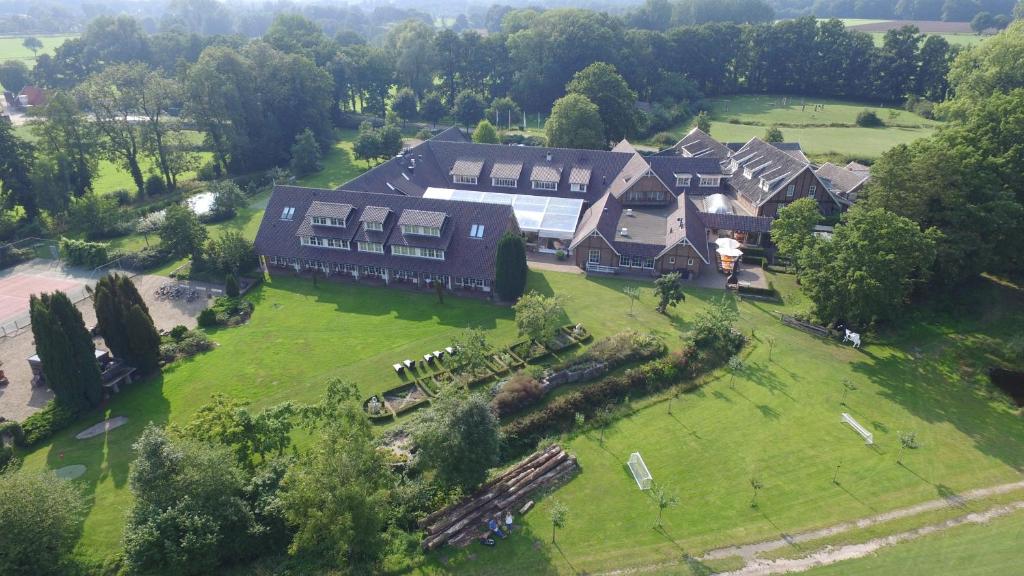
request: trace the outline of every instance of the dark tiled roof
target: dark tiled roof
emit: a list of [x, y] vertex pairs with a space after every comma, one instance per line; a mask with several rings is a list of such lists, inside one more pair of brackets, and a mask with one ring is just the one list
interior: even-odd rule
[[446, 218], [447, 214], [440, 212], [407, 209], [402, 211], [398, 221], [398, 226], [411, 225], [438, 228], [442, 228]]
[[870, 173], [862, 171], [856, 172], [837, 166], [831, 163], [825, 163], [818, 168], [815, 172], [825, 185], [829, 187], [830, 191], [842, 198], [846, 197], [853, 191], [869, 179]]
[[[772, 145], [757, 138], [753, 138], [732, 155], [730, 165], [732, 174], [729, 184], [737, 193], [743, 196], [755, 206], [760, 206], [778, 193], [786, 184], [805, 170], [810, 168], [809, 164], [801, 161]], [[763, 189], [760, 184], [762, 178], [769, 183], [768, 190]], [[749, 178], [747, 175], [748, 170], [753, 171]]]
[[709, 213], [703, 212], [699, 215], [707, 228], [725, 230], [729, 230], [749, 232], [770, 232], [772, 218], [733, 214]]
[[455, 175], [473, 177], [479, 177], [483, 167], [483, 160], [475, 160], [459, 159], [454, 162], [450, 171], [450, 174]]
[[[698, 195], [704, 195], [722, 192], [724, 182], [718, 187], [699, 187], [699, 179], [697, 174], [721, 173], [721, 168], [718, 159], [710, 157], [701, 157], [697, 158], [676, 156], [655, 156], [647, 158], [651, 168], [668, 187], [677, 195], [682, 192]], [[675, 187], [676, 180], [675, 174], [685, 174], [692, 174], [689, 187]]]
[[470, 140], [457, 126], [453, 126], [444, 130], [433, 136], [430, 140], [435, 141], [462, 142], [469, 142]]
[[492, 166], [490, 174], [490, 178], [498, 178], [518, 180], [522, 170], [522, 163], [516, 162], [503, 163], [499, 162], [495, 162]]
[[672, 155], [678, 155], [694, 157], [721, 158], [727, 157], [730, 152], [729, 148], [716, 140], [706, 133], [695, 127], [688, 133], [674, 146], [665, 152]]
[[870, 167], [860, 163], [854, 161], [850, 161], [845, 167], [845, 169], [856, 172], [870, 172]]
[[561, 169], [557, 167], [548, 165], [535, 165], [532, 169], [530, 179], [531, 181], [554, 182], [558, 182], [561, 178]]
[[[342, 189], [421, 196], [428, 187], [468, 189], [489, 192], [516, 193], [580, 199], [593, 203], [600, 198], [633, 155], [628, 153], [593, 150], [581, 150], [440, 141], [436, 137], [409, 150], [401, 156], [387, 161], [343, 185]], [[449, 172], [458, 160], [483, 160], [482, 174], [490, 176], [495, 164], [521, 164], [523, 174], [532, 174], [535, 166], [557, 167], [570, 172], [575, 168], [590, 169], [591, 176], [585, 193], [572, 192], [566, 178], [561, 180], [556, 190], [533, 190], [529, 178], [519, 178], [515, 188], [493, 186], [490, 177], [480, 179], [477, 185], [454, 184]], [[546, 160], [549, 153], [552, 160]]]
[[[516, 230], [512, 207], [504, 205], [417, 198], [387, 194], [277, 186], [272, 193], [255, 242], [257, 252], [262, 255], [317, 260], [334, 263], [384, 266], [395, 269], [481, 278], [494, 278], [494, 259], [498, 240], [506, 230]], [[361, 225], [357, 230], [339, 228], [338, 232], [350, 235], [352, 239], [428, 247], [439, 247], [446, 250], [446, 261], [358, 252], [353, 244], [352, 251], [301, 245], [296, 237], [300, 226], [309, 222], [308, 211], [314, 201], [350, 204], [357, 213], [369, 207], [385, 207], [397, 213], [409, 210], [443, 213], [449, 215], [441, 238], [404, 237], [394, 222], [382, 232], [373, 232], [373, 239], [366, 236]], [[470, 230], [473, 225], [484, 225], [486, 232], [483, 238], [470, 238]], [[295, 207], [295, 219], [281, 221], [280, 214], [285, 206]]]
[[383, 223], [386, 221], [388, 215], [391, 211], [389, 208], [381, 206], [366, 206], [362, 211], [358, 221], [362, 222]]
[[346, 222], [353, 209], [352, 205], [327, 202], [314, 201], [306, 215], [308, 217], [331, 217], [340, 219]]
[[591, 170], [589, 167], [575, 166], [571, 169], [569, 177], [569, 184], [578, 184], [585, 185], [589, 183], [591, 176]]

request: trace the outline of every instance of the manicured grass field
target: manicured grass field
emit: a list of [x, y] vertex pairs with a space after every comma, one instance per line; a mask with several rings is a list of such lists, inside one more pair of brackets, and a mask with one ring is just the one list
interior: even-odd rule
[[[798, 141], [808, 156], [837, 155], [856, 158], [872, 159], [893, 146], [931, 135], [940, 123], [897, 108], [880, 107], [878, 103], [862, 103], [819, 98], [771, 95], [737, 95], [717, 98], [711, 101], [712, 135], [721, 141], [745, 142], [752, 137], [763, 137], [767, 126], [779, 125], [787, 141]], [[865, 109], [872, 110], [887, 124], [881, 128], [862, 128], [855, 125], [856, 114]], [[815, 111], [815, 104], [824, 104], [824, 109]]]
[[[748, 370], [736, 377], [734, 389], [725, 370], [709, 386], [675, 401], [670, 415], [666, 401], [645, 406], [609, 427], [602, 447], [594, 431], [571, 438], [566, 447], [578, 456], [583, 473], [553, 495], [570, 509], [567, 527], [559, 533], [557, 547], [550, 545], [549, 496], [527, 517], [519, 534], [491, 549], [475, 547], [461, 553], [441, 552], [461, 574], [567, 574], [666, 564], [655, 573], [688, 573], [679, 564], [684, 553], [698, 557], [711, 548], [768, 539], [870, 515], [978, 487], [1019, 480], [1024, 458], [1024, 420], [988, 383], [983, 369], [1005, 354], [1000, 340], [1009, 337], [1021, 316], [1020, 296], [991, 286], [977, 293], [980, 305], [955, 317], [923, 317], [889, 340], [870, 338], [860, 352], [786, 327], [774, 317], [775, 307], [756, 303], [740, 303], [742, 331], [756, 334], [743, 356]], [[665, 511], [663, 530], [653, 528], [658, 508], [651, 494], [639, 491], [625, 464], [632, 451], [641, 452], [654, 478], [680, 497], [680, 505]], [[849, 412], [875, 434], [876, 445], [869, 448], [851, 428], [840, 423], [840, 412]], [[904, 454], [905, 467], [895, 463], [900, 431], [915, 431], [922, 447]], [[763, 482], [758, 508], [751, 508], [751, 477]], [[842, 406], [844, 379], [856, 386]], [[769, 361], [769, 338], [777, 340]], [[681, 313], [692, 319], [690, 304]], [[706, 573], [695, 564], [692, 573]], [[838, 485], [832, 483], [838, 465]]]
[[[971, 33], [940, 33], [927, 35], [935, 35], [943, 37], [950, 45], [967, 48], [977, 46], [993, 36], [989, 35], [979, 35]], [[885, 32], [867, 32], [872, 38], [875, 45], [880, 47], [884, 45]]]
[[[30, 68], [34, 66], [35, 60], [33, 53], [22, 45], [26, 36], [5, 36], [0, 38], [0, 61], [11, 60], [23, 60]], [[47, 54], [53, 54], [56, 48], [67, 40], [78, 37], [75, 35], [37, 35], [36, 37], [42, 42], [43, 48], [38, 51], [38, 55]]]
[[930, 576], [940, 574], [955, 574], [959, 576], [1001, 576], [1014, 573], [1021, 565], [1021, 545], [1024, 540], [1024, 512], [1017, 512], [982, 525], [964, 525], [914, 541], [883, 549], [871, 556], [814, 569], [804, 573], [808, 576]]
[[[584, 472], [555, 494], [571, 509], [568, 525], [559, 535], [559, 547], [548, 546], [547, 498], [526, 518], [521, 531], [495, 548], [440, 553], [423, 570], [437, 573], [440, 556], [453, 556], [443, 571], [463, 573], [565, 573], [678, 561], [684, 551], [696, 555], [709, 548], [770, 537], [853, 518], [971, 488], [1019, 479], [1017, 469], [1024, 465], [1024, 423], [985, 382], [982, 367], [1004, 353], [998, 340], [1010, 335], [1021, 320], [1019, 297], [990, 286], [975, 299], [978, 308], [961, 311], [956, 318], [926, 318], [884, 343], [869, 338], [861, 352], [781, 326], [774, 314], [780, 307], [756, 302], [739, 302], [740, 328], [755, 337], [744, 353], [748, 369], [731, 388], [725, 372], [701, 391], [677, 399], [669, 416], [665, 402], [639, 400], [636, 413], [612, 425], [601, 447], [594, 432], [572, 438], [567, 445], [579, 458]], [[218, 349], [167, 369], [161, 377], [124, 390], [102, 413], [92, 414], [25, 458], [25, 466], [54, 468], [79, 463], [89, 467], [82, 481], [92, 501], [78, 553], [97, 560], [116, 551], [129, 498], [125, 485], [133, 441], [147, 422], [182, 424], [216, 391], [264, 406], [283, 401], [316, 401], [329, 377], [351, 378], [367, 396], [398, 384], [390, 364], [438, 348], [467, 326], [482, 326], [496, 345], [515, 339], [511, 310], [480, 301], [450, 298], [441, 306], [431, 294], [278, 277], [255, 292], [256, 311], [248, 325], [213, 333]], [[566, 296], [567, 321], [584, 323], [598, 338], [631, 327], [656, 331], [673, 347], [696, 313], [720, 291], [689, 289], [687, 301], [667, 317], [655, 314], [653, 295], [646, 289], [631, 318], [623, 278], [591, 279], [572, 274], [533, 272], [529, 288]], [[664, 531], [651, 528], [657, 511], [648, 493], [639, 492], [624, 465], [630, 451], [641, 450], [655, 478], [680, 495], [681, 506], [666, 511]], [[86, 442], [72, 438], [81, 429], [112, 414], [129, 416], [128, 425]], [[895, 442], [899, 430], [916, 431], [923, 447], [906, 455], [906, 469], [895, 464]], [[877, 448], [869, 448], [838, 419], [840, 411], [849, 411], [876, 434]], [[793, 308], [805, 305], [788, 276], [775, 276]], [[749, 507], [751, 476], [764, 482], [758, 510]], [[843, 378], [857, 385], [843, 408], [840, 404]], [[832, 485], [832, 473], [841, 463], [840, 486]], [[768, 337], [777, 339], [769, 362]]]

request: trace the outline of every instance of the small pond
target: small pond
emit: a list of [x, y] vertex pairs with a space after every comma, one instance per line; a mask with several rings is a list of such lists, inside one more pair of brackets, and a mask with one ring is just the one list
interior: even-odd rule
[[189, 197], [186, 201], [190, 209], [197, 215], [203, 215], [208, 213], [212, 210], [216, 196], [216, 192], [205, 192]]

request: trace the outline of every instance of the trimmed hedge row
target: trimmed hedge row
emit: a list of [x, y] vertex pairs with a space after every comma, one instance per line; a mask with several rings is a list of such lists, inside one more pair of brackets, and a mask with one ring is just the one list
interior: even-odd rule
[[723, 348], [689, 346], [664, 358], [655, 359], [630, 369], [619, 375], [614, 375], [559, 397], [543, 408], [514, 421], [503, 427], [502, 432], [506, 448], [513, 454], [532, 449], [545, 436], [567, 430], [573, 426], [577, 413], [593, 416], [596, 412], [611, 404], [628, 397], [652, 393], [668, 388], [677, 383], [686, 382], [685, 390], [691, 390], [698, 385], [695, 377], [722, 364], [742, 347], [742, 341], [737, 339], [734, 344], [730, 342]]
[[24, 446], [29, 447], [36, 445], [49, 439], [56, 433], [66, 428], [75, 421], [79, 413], [61, 404], [51, 400], [42, 409], [26, 418], [21, 424], [24, 436]]
[[59, 242], [59, 249], [62, 257], [69, 265], [85, 266], [93, 268], [105, 264], [110, 261], [108, 253], [108, 244], [97, 242], [90, 242], [62, 237]]

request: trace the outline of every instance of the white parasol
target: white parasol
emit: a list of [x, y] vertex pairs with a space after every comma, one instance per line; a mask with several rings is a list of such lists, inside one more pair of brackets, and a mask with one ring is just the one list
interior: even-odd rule
[[722, 237], [724, 238], [719, 238], [715, 241], [716, 245], [720, 248], [733, 249], [738, 249], [740, 245], [738, 241], [732, 238]]
[[732, 258], [736, 258], [742, 256], [743, 252], [736, 248], [725, 248], [721, 247], [717, 249], [717, 253], [722, 256]]

